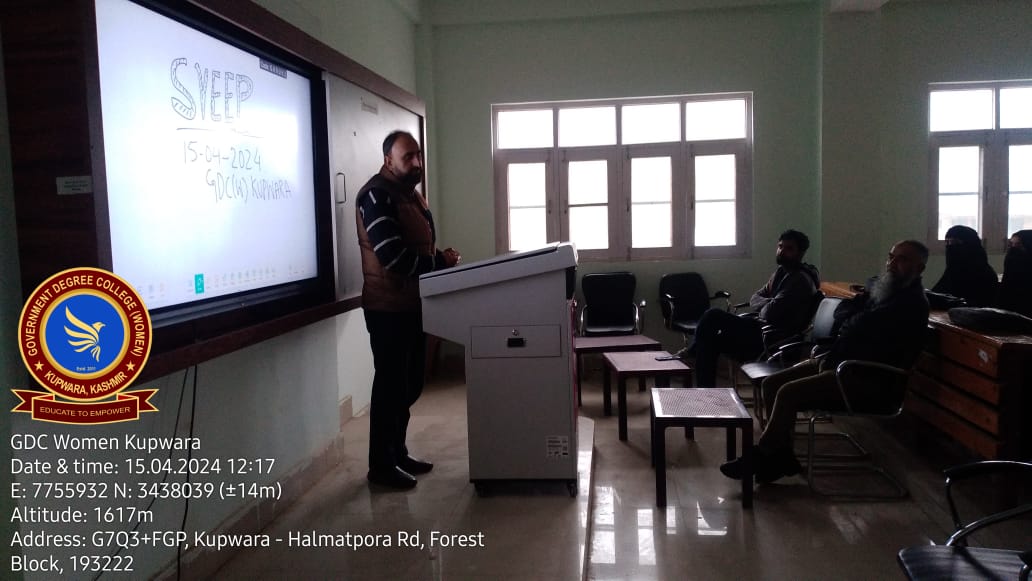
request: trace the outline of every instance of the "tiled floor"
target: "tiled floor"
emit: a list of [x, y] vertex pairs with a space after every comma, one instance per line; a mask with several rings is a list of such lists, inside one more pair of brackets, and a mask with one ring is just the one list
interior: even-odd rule
[[[434, 460], [435, 467], [411, 492], [373, 492], [365, 481], [366, 417], [356, 418], [347, 425], [346, 461], [270, 527], [270, 534], [285, 535], [290, 531], [368, 535], [367, 540], [391, 538], [392, 547], [266, 549], [242, 552], [217, 574], [220, 579], [486, 579], [496, 580], [588, 579], [900, 579], [895, 553], [904, 546], [945, 540], [950, 526], [942, 493], [941, 468], [966, 460], [962, 452], [938, 440], [914, 437], [915, 426], [903, 418], [888, 431], [865, 423], [850, 425], [891, 469], [903, 476], [912, 496], [899, 502], [847, 502], [813, 496], [800, 476], [769, 485], [757, 485], [753, 510], [742, 510], [740, 483], [722, 477], [717, 468], [724, 456], [723, 429], [697, 429], [695, 441], [685, 441], [681, 430], [668, 430], [668, 508], [656, 509], [654, 472], [649, 468], [648, 393], [629, 392], [629, 440], [618, 442], [616, 418], [603, 416], [597, 362], [588, 364], [581, 415], [594, 421], [593, 479], [583, 480], [580, 497], [571, 499], [562, 485], [522, 485], [500, 490], [485, 499], [477, 496], [468, 481], [464, 387], [460, 378], [432, 381], [415, 407], [409, 442], [413, 453]], [[483, 536], [483, 547], [412, 548], [396, 546], [398, 531], [419, 532], [426, 547], [432, 531]], [[1028, 539], [1028, 522], [1023, 529], [1001, 533], [998, 539]], [[870, 484], [858, 479], [835, 484], [864, 487]], [[982, 490], [971, 497], [983, 505], [988, 497]]]

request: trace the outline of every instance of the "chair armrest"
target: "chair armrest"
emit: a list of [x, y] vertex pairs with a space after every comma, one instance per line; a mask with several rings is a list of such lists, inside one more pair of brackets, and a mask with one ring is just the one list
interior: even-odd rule
[[[954, 541], [964, 545], [963, 538], [978, 529], [974, 529], [958, 534], [966, 527], [960, 518], [953, 496], [953, 485], [961, 481], [972, 478], [1006, 473], [1009, 474], [1024, 473], [1032, 476], [1032, 462], [1004, 460], [987, 460], [973, 462], [944, 469], [945, 483], [945, 491], [947, 500], [954, 526], [957, 531], [954, 535], [960, 535]], [[981, 524], [976, 528], [981, 528], [998, 520]]]
[[792, 341], [782, 344], [770, 354], [767, 361], [773, 363], [781, 363], [784, 367], [794, 360], [797, 361], [802, 359], [805, 351], [813, 346], [810, 342], [803, 340]]
[[1005, 460], [984, 460], [969, 463], [948, 468], [944, 470], [944, 474], [948, 483], [961, 479], [979, 476], [1009, 472], [1018, 472], [1027, 471], [1032, 475], [1032, 462]]
[[832, 337], [828, 337], [826, 338], [821, 338], [811, 343], [812, 347], [810, 355], [811, 358], [822, 358], [828, 354], [836, 339]]
[[710, 297], [710, 301], [720, 298], [726, 299], [725, 300], [726, 305], [725, 310], [732, 311], [732, 306], [730, 300], [731, 293], [725, 290], [721, 290], [714, 293], [712, 297]]
[[640, 303], [634, 304], [633, 303], [635, 316], [634, 327], [636, 335], [644, 333], [646, 301], [641, 299]]
[[[875, 415], [893, 416], [899, 414], [902, 409], [909, 373], [899, 368], [882, 363], [859, 360], [847, 360], [838, 364], [835, 371], [840, 393], [849, 414], [861, 413]], [[882, 392], [883, 399], [888, 405], [882, 410], [857, 412], [847, 393], [853, 389], [870, 393], [877, 390]]]
[[750, 306], [750, 302], [741, 302], [743, 303], [729, 304], [729, 311], [736, 313], [741, 309], [746, 308]]
[[964, 546], [966, 537], [975, 532], [990, 525], [1009, 520], [1022, 515], [1032, 513], [1032, 503], [1014, 507], [1010, 509], [994, 513], [971, 522], [962, 526], [951, 535], [944, 544], [947, 546]]
[[587, 308], [587, 304], [581, 308], [578, 319], [578, 336], [584, 336], [585, 328], [585, 312]]
[[767, 324], [761, 328], [761, 335], [764, 346], [764, 353], [768, 356], [778, 351], [788, 345], [801, 343], [805, 340], [805, 336], [800, 333], [793, 333], [783, 336], [779, 336], [779, 330], [775, 326]]
[[675, 319], [676, 307], [677, 302], [674, 296], [668, 293], [664, 293], [661, 300], [666, 307], [666, 310], [669, 314], [666, 320], [667, 327], [670, 328], [672, 323]]

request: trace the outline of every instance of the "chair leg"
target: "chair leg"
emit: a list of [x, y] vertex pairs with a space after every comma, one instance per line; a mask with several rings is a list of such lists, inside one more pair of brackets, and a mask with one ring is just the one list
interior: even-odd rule
[[[851, 434], [841, 431], [832, 432], [815, 432], [812, 437], [816, 441], [845, 442], [853, 451], [836, 453], [830, 452], [814, 452], [813, 457], [822, 460], [845, 461], [854, 461], [869, 460], [871, 456], [870, 452]], [[802, 415], [795, 420], [797, 424], [805, 424], [809, 426], [814, 423], [824, 423], [829, 424], [833, 423], [831, 417], [820, 415], [813, 417], [807, 417]], [[810, 427], [806, 431], [794, 431], [794, 437], [810, 439]], [[805, 454], [796, 454], [808, 462], [809, 451]]]
[[[896, 500], [906, 498], [909, 494], [907, 488], [893, 475], [870, 459], [870, 454], [849, 434], [830, 434], [834, 436], [841, 435], [865, 453], [861, 455], [832, 455], [830, 458], [839, 462], [818, 462], [818, 459], [830, 459], [815, 453], [817, 435], [815, 425], [823, 415], [816, 413], [810, 417], [807, 441], [807, 464], [806, 469], [808, 486], [812, 492], [822, 496], [858, 500]], [[818, 476], [823, 473], [852, 474], [874, 474], [889, 485], [889, 491], [883, 493], [873, 492], [869, 489], [861, 490], [832, 490], [821, 485]]]
[[765, 428], [767, 419], [766, 416], [765, 404], [762, 393], [762, 381], [751, 381], [753, 394], [752, 399], [754, 414], [759, 424], [761, 430]]

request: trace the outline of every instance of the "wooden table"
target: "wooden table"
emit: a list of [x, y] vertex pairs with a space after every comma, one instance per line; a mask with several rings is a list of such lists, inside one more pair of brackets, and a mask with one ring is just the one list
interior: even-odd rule
[[825, 281], [820, 283], [820, 290], [827, 296], [848, 299], [853, 298], [858, 292], [851, 287], [855, 287], [855, 283], [845, 282], [831, 282]]
[[[582, 403], [581, 393], [582, 354], [589, 353], [619, 352], [630, 351], [651, 351], [662, 350], [662, 346], [659, 341], [640, 334], [633, 335], [595, 336], [574, 337], [574, 348], [576, 360], [576, 374], [578, 406]], [[604, 415], [611, 416], [611, 394], [607, 387], [603, 394]]]
[[1027, 459], [1032, 453], [1032, 430], [1028, 426], [1032, 408], [1032, 335], [988, 335], [951, 323], [947, 311], [933, 311], [930, 316], [931, 338], [917, 362], [910, 383], [905, 409], [919, 417], [984, 458]]
[[653, 351], [651, 352], [607, 352], [602, 354], [605, 362], [603, 387], [604, 397], [609, 398], [611, 372], [615, 373], [618, 389], [618, 417], [619, 439], [624, 442], [627, 438], [627, 418], [626, 385], [628, 378], [637, 377], [642, 380], [646, 377], [664, 378], [682, 377], [685, 385], [691, 385], [692, 368], [678, 359], [668, 360], [657, 360], [655, 357], [669, 355], [666, 351]]
[[683, 426], [686, 431], [686, 437], [693, 433], [694, 427], [726, 427], [726, 457], [729, 461], [737, 458], [736, 429], [742, 430], [742, 460], [744, 467], [742, 482], [742, 500], [744, 508], [751, 508], [753, 488], [753, 420], [734, 388], [653, 388], [651, 392], [650, 410], [651, 456], [656, 474], [656, 502], [659, 507], [666, 506], [666, 485], [665, 430], [669, 427]]

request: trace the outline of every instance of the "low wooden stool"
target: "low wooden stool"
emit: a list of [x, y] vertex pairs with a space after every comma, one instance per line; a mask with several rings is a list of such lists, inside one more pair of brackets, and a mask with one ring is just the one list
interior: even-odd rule
[[737, 458], [736, 429], [742, 429], [742, 456], [745, 469], [742, 480], [742, 500], [744, 508], [752, 508], [753, 478], [752, 454], [753, 442], [753, 420], [734, 388], [652, 388], [651, 393], [650, 412], [651, 434], [651, 455], [656, 474], [656, 500], [659, 507], [666, 507], [666, 464], [665, 429], [671, 427], [684, 426], [687, 438], [692, 438], [694, 427], [725, 427], [727, 432], [726, 441], [726, 456], [729, 461]]
[[[578, 406], [580, 406], [582, 401], [581, 395], [582, 355], [589, 353], [620, 352], [625, 351], [656, 351], [662, 349], [661, 342], [641, 334], [633, 335], [595, 336], [574, 337], [574, 350], [577, 364], [576, 371]], [[606, 416], [611, 416], [611, 393], [607, 388], [603, 393], [603, 411]]]
[[643, 384], [646, 377], [664, 378], [682, 377], [685, 385], [691, 385], [692, 368], [678, 359], [666, 360], [656, 360], [657, 356], [670, 356], [666, 351], [648, 351], [646, 352], [609, 352], [603, 353], [605, 364], [603, 385], [604, 399], [610, 399], [610, 374], [615, 372], [618, 390], [617, 398], [619, 437], [621, 441], [627, 440], [627, 417], [626, 384], [628, 378], [637, 377]]

